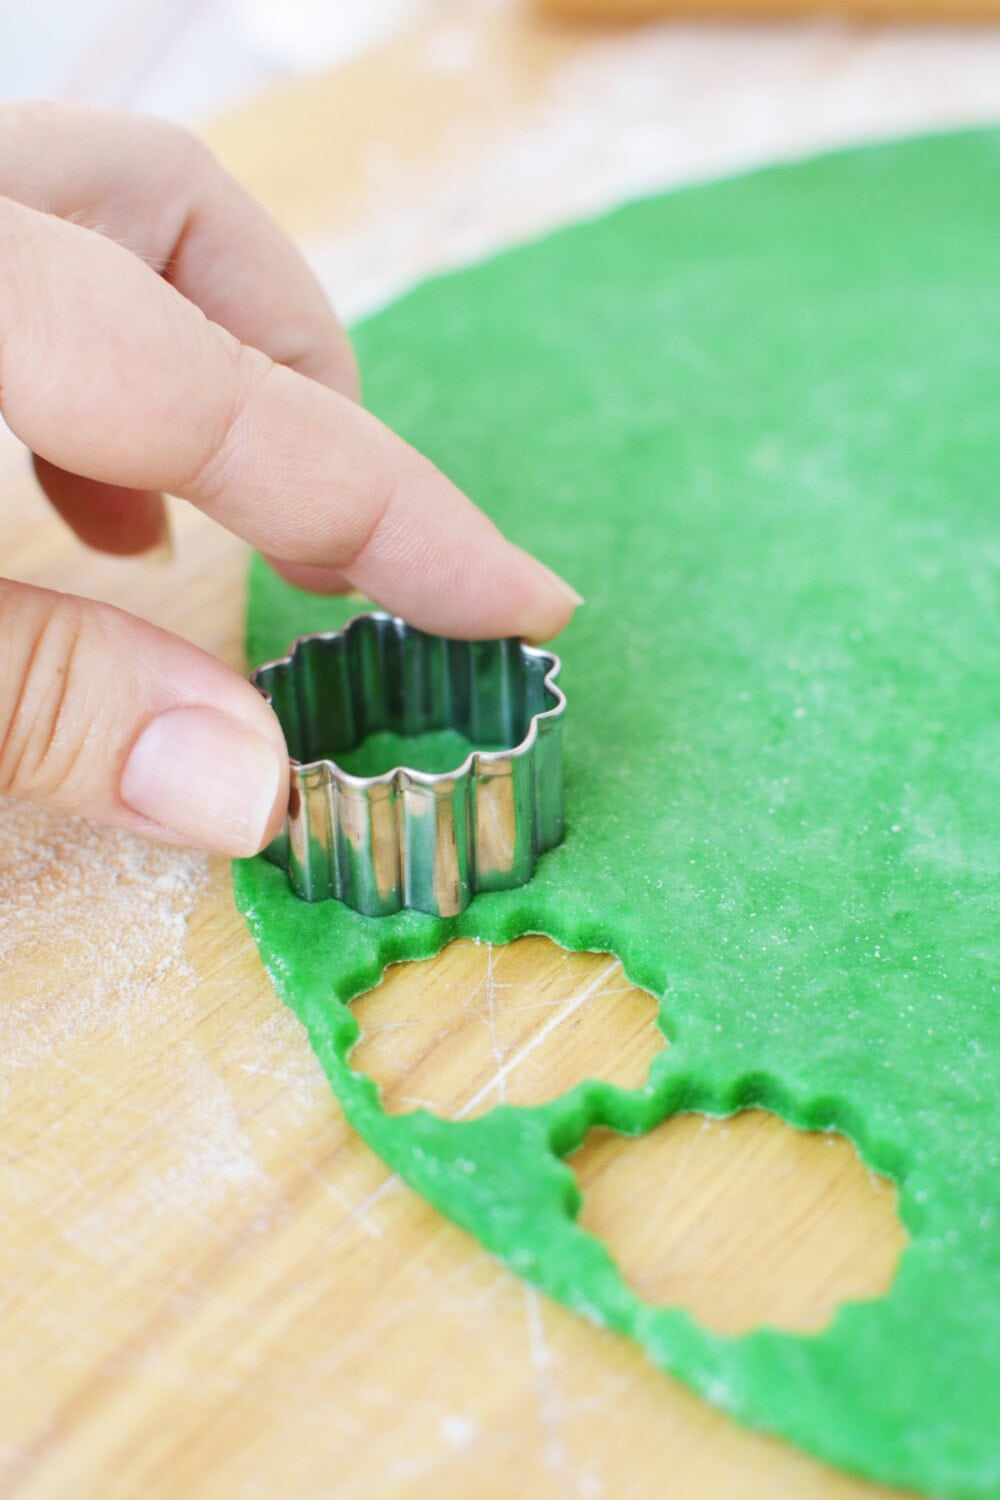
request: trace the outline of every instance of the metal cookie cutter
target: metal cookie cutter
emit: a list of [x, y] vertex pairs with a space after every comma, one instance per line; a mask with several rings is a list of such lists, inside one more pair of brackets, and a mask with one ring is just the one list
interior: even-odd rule
[[[517, 887], [531, 878], [538, 855], [562, 840], [563, 822], [561, 730], [567, 700], [554, 682], [561, 664], [554, 654], [513, 639], [477, 642], [446, 639], [424, 633], [385, 613], [354, 616], [341, 630], [298, 638], [284, 657], [258, 667], [250, 678], [276, 711], [289, 747], [292, 778], [286, 826], [264, 853], [287, 870], [292, 888], [307, 901], [335, 897], [368, 916], [387, 915], [406, 906], [446, 918], [464, 910], [475, 893]], [[456, 729], [472, 743], [497, 748], [475, 749], [452, 772], [428, 773], [401, 766], [372, 777], [349, 774], [336, 761], [378, 730], [412, 737], [440, 729]]]

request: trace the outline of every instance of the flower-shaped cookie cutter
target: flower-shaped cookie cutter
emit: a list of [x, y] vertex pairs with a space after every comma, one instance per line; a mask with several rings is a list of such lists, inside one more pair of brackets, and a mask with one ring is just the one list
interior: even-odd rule
[[[476, 893], [514, 888], [530, 880], [539, 854], [557, 844], [563, 836], [562, 724], [567, 700], [554, 682], [561, 666], [558, 656], [518, 640], [464, 641], [429, 635], [388, 614], [374, 611], [353, 617], [341, 630], [300, 637], [285, 656], [260, 666], [250, 676], [279, 717], [290, 752], [291, 782], [286, 826], [264, 853], [287, 870], [292, 888], [307, 901], [336, 898], [369, 917], [387, 915], [408, 907], [445, 918], [462, 912]], [[409, 737], [455, 729], [475, 747], [453, 771], [431, 773], [400, 765], [375, 777], [350, 774], [336, 760], [382, 730]]]

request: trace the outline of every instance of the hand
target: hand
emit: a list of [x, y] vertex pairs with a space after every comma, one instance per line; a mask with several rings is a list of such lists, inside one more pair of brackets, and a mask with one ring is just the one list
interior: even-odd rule
[[[434, 467], [357, 405], [357, 377], [350, 347], [322, 291], [289, 241], [190, 134], [154, 120], [46, 105], [0, 107], [0, 407], [9, 426], [32, 451], [38, 479], [55, 507], [84, 542], [106, 551], [133, 555], [165, 538], [164, 490], [186, 499], [265, 552], [285, 578], [314, 591], [341, 592], [354, 586], [424, 629], [457, 636], [549, 638], [566, 624], [578, 596], [543, 566], [510, 543]], [[26, 798], [170, 841], [240, 856], [258, 851], [279, 829], [287, 801], [287, 755], [277, 720], [247, 681], [187, 642], [107, 606], [0, 579], [0, 794]]]

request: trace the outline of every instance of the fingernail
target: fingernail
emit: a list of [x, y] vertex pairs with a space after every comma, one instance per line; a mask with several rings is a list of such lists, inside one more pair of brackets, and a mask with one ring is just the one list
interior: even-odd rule
[[535, 558], [533, 561], [549, 583], [559, 594], [563, 598], [575, 606], [582, 606], [585, 602], [582, 596], [558, 574]]
[[226, 855], [244, 856], [256, 853], [263, 843], [285, 769], [276, 747], [232, 716], [204, 705], [170, 709], [153, 720], [142, 732], [128, 755], [118, 790], [127, 807], [185, 841]]

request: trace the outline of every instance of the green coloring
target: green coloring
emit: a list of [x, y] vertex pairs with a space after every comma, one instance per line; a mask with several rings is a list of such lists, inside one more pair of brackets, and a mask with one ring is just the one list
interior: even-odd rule
[[[371, 408], [441, 465], [510, 535], [567, 576], [589, 601], [562, 641], [568, 833], [523, 890], [480, 897], [449, 923], [413, 913], [369, 920], [334, 902], [304, 904], [263, 859], [236, 867], [236, 894], [282, 998], [299, 1014], [349, 1120], [393, 1169], [516, 1271], [585, 1315], [639, 1340], [651, 1358], [743, 1422], [775, 1432], [835, 1465], [942, 1497], [1000, 1497], [1000, 996], [1000, 132], [980, 132], [863, 149], [643, 201], [421, 287], [357, 330]], [[896, 1178], [910, 1242], [888, 1295], [843, 1308], [819, 1337], [762, 1330], [733, 1340], [708, 1334], [680, 1310], [645, 1306], [625, 1285], [603, 1246], [576, 1226], [577, 1189], [563, 1158], [596, 1123], [639, 1134], [679, 1109], [726, 1113], [757, 1103], [799, 1126], [844, 1131], [871, 1166]], [[499, 1108], [471, 1123], [383, 1113], [374, 1084], [348, 1064], [357, 1029], [347, 1003], [397, 960], [427, 957], [457, 935], [504, 942], [528, 931], [620, 956], [630, 979], [662, 996], [662, 1025], [671, 1041], [639, 1091], [591, 1082], [539, 1109]], [[252, 662], [281, 653], [296, 634], [342, 624], [357, 604], [299, 596], [255, 563], [247, 638]]]

